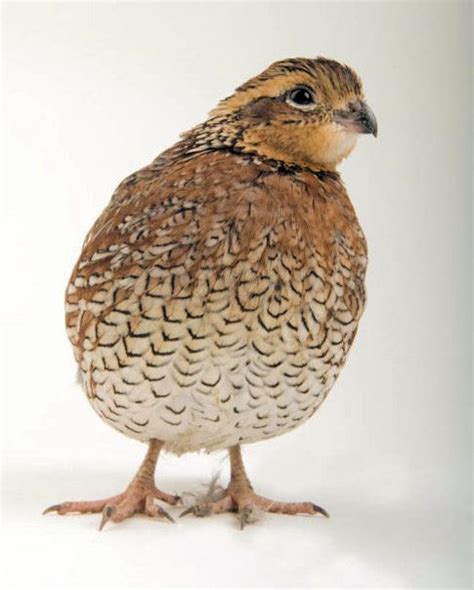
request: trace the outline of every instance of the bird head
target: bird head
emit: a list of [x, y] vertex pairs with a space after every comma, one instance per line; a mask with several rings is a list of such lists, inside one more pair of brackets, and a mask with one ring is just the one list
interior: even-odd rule
[[210, 113], [209, 123], [216, 122], [221, 128], [217, 137], [222, 137], [237, 150], [292, 165], [297, 165], [314, 169], [333, 169], [352, 152], [360, 133], [377, 135], [377, 122], [374, 114], [365, 101], [360, 78], [352, 69], [335, 61], [319, 57], [315, 59], [297, 58], [276, 62], [260, 74], [239, 87]]

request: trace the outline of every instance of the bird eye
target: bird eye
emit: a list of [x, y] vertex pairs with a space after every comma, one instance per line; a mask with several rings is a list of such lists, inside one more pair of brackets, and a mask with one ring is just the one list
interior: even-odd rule
[[315, 104], [315, 100], [314, 96], [312, 92], [309, 88], [303, 86], [299, 86], [289, 91], [287, 95], [287, 101], [290, 105], [295, 106], [300, 108], [309, 107]]

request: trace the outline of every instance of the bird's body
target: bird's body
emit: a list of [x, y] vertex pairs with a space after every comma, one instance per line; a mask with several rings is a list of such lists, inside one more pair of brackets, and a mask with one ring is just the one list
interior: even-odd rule
[[364, 303], [365, 241], [338, 173], [278, 169], [254, 157], [220, 151], [184, 158], [161, 159], [123, 182], [88, 238], [67, 292], [67, 325], [90, 401], [101, 417], [124, 434], [142, 440], [160, 438], [168, 449], [179, 453], [201, 449], [211, 450], [260, 440], [287, 432], [307, 420], [324, 399], [336, 379], [351, 344]]
[[244, 523], [249, 520], [248, 510], [256, 507], [284, 513], [325, 512], [311, 503], [276, 503], [255, 495], [244, 472], [239, 446], [282, 434], [304, 423], [322, 403], [337, 378], [355, 336], [365, 301], [364, 279], [367, 261], [366, 241], [336, 167], [353, 149], [358, 133], [376, 133], [375, 117], [363, 100], [360, 80], [349, 67], [320, 58], [279, 61], [219, 104], [207, 121], [196, 127], [150, 165], [122, 181], [87, 237], [66, 292], [66, 324], [87, 395], [96, 412], [110, 425], [130, 437], [151, 443], [146, 461], [127, 491], [107, 501], [64, 504], [56, 508], [59, 512], [104, 510], [104, 518], [119, 521], [137, 510], [156, 515], [153, 497], [174, 503], [175, 499], [153, 487], [149, 472], [161, 448], [177, 453], [230, 448], [232, 476], [226, 495], [205, 511], [238, 510]]

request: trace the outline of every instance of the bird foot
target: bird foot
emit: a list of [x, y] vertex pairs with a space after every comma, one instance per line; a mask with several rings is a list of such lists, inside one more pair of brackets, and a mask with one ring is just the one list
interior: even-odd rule
[[143, 481], [139, 479], [132, 482], [125, 492], [102, 500], [90, 501], [67, 502], [49, 507], [42, 513], [56, 512], [61, 515], [72, 513], [97, 513], [102, 512], [102, 518], [99, 527], [101, 531], [108, 521], [119, 522], [139, 513], [152, 517], [165, 518], [174, 523], [173, 518], [162, 508], [156, 504], [154, 500], [161, 500], [171, 505], [175, 505], [180, 499], [179, 497], [163, 492], [155, 487], [153, 481]]
[[280, 502], [271, 500], [259, 495], [255, 494], [251, 488], [234, 488], [230, 486], [219, 500], [211, 501], [204, 501], [191, 506], [181, 513], [180, 517], [190, 514], [201, 517], [227, 512], [237, 512], [239, 523], [242, 530], [246, 524], [254, 523], [259, 520], [261, 513], [266, 512], [291, 515], [302, 514], [321, 514], [326, 517], [330, 517], [327, 511], [313, 503], [309, 502]]

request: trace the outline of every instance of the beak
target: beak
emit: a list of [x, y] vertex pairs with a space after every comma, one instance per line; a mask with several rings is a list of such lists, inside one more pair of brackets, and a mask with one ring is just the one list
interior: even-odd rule
[[347, 109], [335, 111], [334, 118], [335, 122], [346, 128], [349, 131], [353, 133], [370, 134], [374, 135], [376, 138], [378, 131], [378, 127], [375, 115], [367, 103], [362, 101], [351, 104]]

